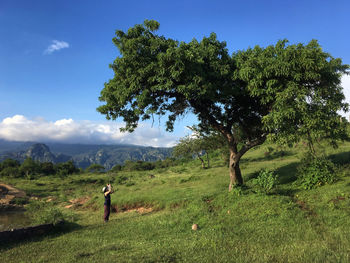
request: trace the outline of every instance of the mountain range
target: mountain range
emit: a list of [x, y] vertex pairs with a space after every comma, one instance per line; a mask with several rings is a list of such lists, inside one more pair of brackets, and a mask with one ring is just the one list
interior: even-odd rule
[[0, 161], [10, 158], [23, 162], [27, 157], [31, 157], [34, 161], [56, 163], [65, 162], [69, 160], [73, 160], [76, 166], [80, 168], [85, 168], [93, 164], [99, 164], [104, 166], [107, 170], [112, 168], [115, 164], [123, 164], [126, 160], [139, 161], [155, 161], [164, 159], [171, 156], [172, 148], [161, 148], [130, 145], [97, 145], [75, 144], [51, 143], [25, 142], [15, 142], [0, 140]]

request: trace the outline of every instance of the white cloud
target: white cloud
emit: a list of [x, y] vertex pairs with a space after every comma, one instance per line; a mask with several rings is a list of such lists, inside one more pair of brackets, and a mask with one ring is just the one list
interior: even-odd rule
[[98, 144], [129, 144], [159, 147], [169, 147], [174, 146], [178, 138], [173, 135], [161, 132], [160, 128], [154, 128], [147, 124], [142, 124], [132, 133], [122, 133], [118, 130], [124, 124], [113, 122], [74, 121], [73, 119], [62, 119], [54, 122], [46, 120], [42, 118], [29, 119], [22, 115], [16, 115], [3, 119], [0, 123], [0, 139], [15, 141], [26, 141], [49, 142]]
[[50, 54], [61, 49], [67, 48], [69, 47], [69, 43], [68, 43], [64, 41], [53, 40], [51, 45], [47, 47], [47, 48], [44, 52], [44, 54]]

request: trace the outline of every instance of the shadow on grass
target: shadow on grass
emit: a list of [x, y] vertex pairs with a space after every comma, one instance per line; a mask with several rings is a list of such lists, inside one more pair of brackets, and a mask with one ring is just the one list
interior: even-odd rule
[[340, 152], [342, 153], [333, 154], [328, 157], [333, 163], [340, 165], [350, 164], [350, 152]]
[[[277, 185], [280, 186], [270, 193], [268, 194], [272, 195], [276, 195], [291, 196], [300, 191], [292, 184], [297, 180], [297, 168], [299, 164], [299, 162], [294, 162], [276, 169], [277, 179]], [[248, 174], [246, 177], [246, 181], [248, 181], [256, 179], [259, 175], [259, 171], [256, 171], [256, 172]]]
[[27, 189], [26, 192], [29, 196], [44, 197], [48, 196], [50, 191], [43, 189]]
[[0, 251], [10, 249], [24, 243], [33, 242], [38, 242], [43, 240], [44, 239], [57, 237], [64, 234], [82, 229], [82, 226], [76, 223], [72, 222], [62, 222], [64, 223], [57, 224], [53, 229], [46, 233], [29, 237], [24, 238], [17, 240], [7, 240], [6, 243], [0, 242]]
[[298, 162], [294, 162], [287, 165], [281, 167], [276, 170], [276, 172], [278, 176], [278, 184], [282, 185], [291, 183], [297, 180], [297, 168], [299, 164]]
[[264, 155], [266, 156], [255, 158], [250, 158], [248, 157], [242, 158], [241, 163], [257, 162], [262, 161], [268, 161], [273, 160], [278, 158], [282, 158], [294, 155], [295, 154], [290, 151], [274, 151], [274, 152], [266, 154]]
[[[300, 164], [298, 162], [294, 162], [287, 165], [283, 166], [279, 168], [275, 171], [278, 176], [278, 184], [281, 185], [288, 184], [294, 182], [297, 178], [296, 174], [297, 170], [297, 166]], [[248, 181], [255, 179], [259, 176], [259, 172], [261, 171], [257, 171], [247, 175], [245, 180]]]

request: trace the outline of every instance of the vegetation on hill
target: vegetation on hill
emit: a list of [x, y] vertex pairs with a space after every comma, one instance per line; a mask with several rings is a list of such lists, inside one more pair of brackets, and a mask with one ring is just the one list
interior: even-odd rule
[[[348, 262], [350, 258], [350, 220], [350, 197], [349, 193], [350, 175], [350, 143], [341, 143], [338, 149], [318, 146], [317, 151], [322, 151], [327, 161], [332, 161], [332, 180], [308, 188], [304, 187], [303, 175], [300, 170], [304, 171], [302, 160], [307, 145], [301, 143], [292, 148], [281, 148], [272, 144], [265, 144], [249, 152], [242, 160], [242, 168], [246, 186], [236, 187], [230, 192], [223, 191], [226, 187], [226, 166], [219, 150], [210, 153], [211, 165], [210, 169], [203, 169], [198, 159], [179, 160], [174, 166], [138, 171], [137, 169], [117, 170], [104, 173], [86, 173], [74, 174], [64, 177], [56, 176], [39, 176], [34, 179], [2, 177], [1, 180], [26, 191], [31, 205], [41, 201], [36, 207], [43, 209], [39, 220], [63, 218], [71, 222], [55, 233], [14, 244], [3, 244], [0, 249], [3, 262], [87, 262], [224, 262]], [[113, 210], [109, 224], [103, 223], [103, 196], [100, 188], [110, 181], [116, 190], [112, 197]], [[198, 231], [191, 230], [192, 224], [198, 224]]]

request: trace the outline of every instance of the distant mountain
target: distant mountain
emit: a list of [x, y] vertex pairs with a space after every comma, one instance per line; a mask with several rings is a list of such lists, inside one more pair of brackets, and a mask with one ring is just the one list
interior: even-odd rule
[[18, 151], [27, 149], [29, 147], [35, 143], [36, 142], [20, 142], [8, 141], [1, 139], [0, 140], [0, 154], [9, 151]]
[[72, 159], [76, 165], [81, 168], [85, 168], [95, 163], [102, 165], [107, 169], [111, 169], [115, 164], [123, 164], [127, 160], [132, 160], [151, 161], [162, 160], [170, 156], [173, 148], [160, 148], [129, 145], [94, 145], [72, 144], [46, 143], [48, 144], [29, 142], [8, 142], [0, 140], [0, 162], [7, 158], [15, 159], [21, 162], [25, 160], [25, 158], [30, 157], [34, 160], [41, 162], [51, 162], [56, 163], [65, 162]]
[[[54, 154], [52, 153], [47, 145], [39, 143], [33, 143], [26, 147], [22, 145], [19, 145], [16, 150], [0, 153], [0, 161], [1, 161], [8, 158], [15, 159], [21, 162], [22, 162], [27, 158], [29, 157], [36, 161], [41, 162], [49, 162], [56, 163], [65, 162], [74, 159], [70, 156], [69, 156], [62, 154]], [[20, 150], [23, 148], [28, 148], [25, 150]]]

